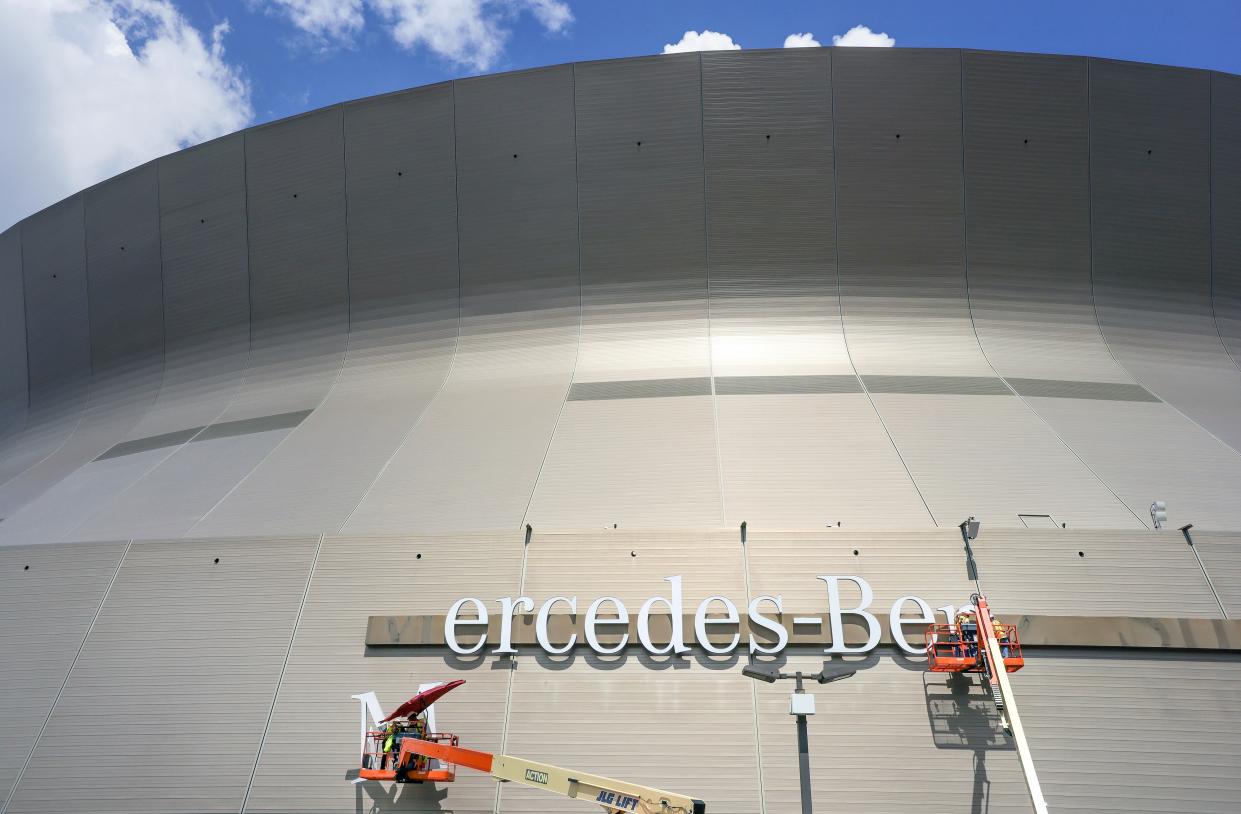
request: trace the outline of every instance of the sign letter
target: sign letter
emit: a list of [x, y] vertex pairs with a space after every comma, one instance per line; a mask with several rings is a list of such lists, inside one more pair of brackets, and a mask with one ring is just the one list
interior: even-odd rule
[[[868, 652], [877, 646], [881, 634], [880, 627], [875, 616], [866, 610], [873, 599], [873, 591], [867, 582], [859, 576], [833, 576], [820, 575], [816, 577], [826, 583], [829, 601], [829, 618], [831, 634], [831, 645], [824, 650], [828, 653], [856, 654]], [[862, 617], [868, 629], [867, 643], [859, 647], [849, 647], [845, 645], [842, 616], [846, 613]], [[842, 609], [841, 605], [839, 584], [841, 580], [851, 582], [858, 587], [860, 594], [859, 604], [855, 608]]]

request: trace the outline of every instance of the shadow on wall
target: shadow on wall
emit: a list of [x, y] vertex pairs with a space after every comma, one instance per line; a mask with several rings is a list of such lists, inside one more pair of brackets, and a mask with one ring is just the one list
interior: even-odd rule
[[935, 747], [941, 749], [967, 749], [973, 751], [973, 781], [970, 814], [983, 814], [989, 810], [990, 794], [990, 781], [987, 774], [986, 756], [989, 751], [1013, 751], [1013, 747], [1004, 733], [991, 701], [985, 694], [970, 693], [975, 684], [970, 676], [954, 673], [946, 681], [929, 672], [923, 678], [924, 694], [929, 723]]
[[[402, 784], [392, 783], [388, 785], [375, 781], [365, 781], [355, 784], [355, 814], [381, 814], [385, 812], [408, 811], [443, 811], [442, 802], [447, 795], [447, 788], [438, 787], [433, 784], [411, 783]], [[359, 769], [352, 769], [345, 772], [344, 778], [351, 783], [358, 778]]]

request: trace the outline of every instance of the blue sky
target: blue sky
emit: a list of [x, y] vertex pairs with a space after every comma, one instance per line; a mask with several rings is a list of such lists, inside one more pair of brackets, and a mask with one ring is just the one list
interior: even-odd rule
[[[677, 42], [686, 30], [723, 32], [744, 47], [780, 47], [788, 33], [812, 32], [821, 43], [860, 24], [893, 36], [898, 47], [962, 47], [1091, 55], [1241, 72], [1241, 0], [1195, 0], [1171, 2], [1097, 0], [1017, 2], [1013, 0], [832, 0], [828, 2], [612, 2], [567, 0], [574, 19], [562, 32], [548, 33], [527, 14], [511, 20], [511, 38], [491, 71], [585, 60], [658, 53], [664, 44]], [[232, 24], [225, 46], [231, 59], [245, 66], [251, 80], [256, 118], [261, 121], [344, 100], [481, 72], [420, 49], [399, 48], [370, 8], [363, 9], [367, 25], [356, 41], [324, 50], [309, 46], [285, 17], [263, 12], [252, 0], [208, 0], [182, 4], [186, 15], [202, 29], [225, 18]]]
[[661, 53], [667, 43], [691, 49], [692, 41], [754, 48], [780, 47], [795, 33], [811, 44], [831, 44], [835, 36], [846, 35], [843, 44], [906, 47], [956, 47], [1081, 54], [1214, 69], [1241, 74], [1241, 0], [1075, 0], [841, 0], [766, 2], [547, 0], [0, 0], [0, 107], [9, 126], [0, 129], [0, 229], [80, 189], [159, 156], [245, 127], [350, 99], [475, 74], [576, 61]]

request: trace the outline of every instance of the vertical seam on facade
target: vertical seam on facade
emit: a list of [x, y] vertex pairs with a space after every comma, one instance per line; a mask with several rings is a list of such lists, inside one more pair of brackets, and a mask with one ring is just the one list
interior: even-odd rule
[[24, 258], [24, 224], [19, 224], [16, 230], [18, 241], [18, 278], [21, 288], [24, 324], [23, 329], [25, 337], [26, 377], [26, 392], [27, 420], [29, 416], [29, 409], [31, 405], [32, 391], [30, 356], [30, 325], [29, 306], [24, 274], [25, 263]]
[[[1087, 100], [1088, 144], [1087, 148], [1088, 170], [1087, 176], [1089, 195], [1090, 228], [1089, 232], [1090, 252], [1090, 280], [1091, 302], [1097, 328], [1104, 345], [1117, 368], [1156, 397], [1159, 401], [1234, 455], [1241, 452], [1221, 439], [1210, 430], [1188, 415], [1173, 403], [1165, 399], [1125, 365], [1121, 361], [1112, 349], [1099, 317], [1095, 289], [1093, 225], [1093, 162], [1092, 158], [1093, 146], [1093, 83], [1091, 79], [1091, 67], [1094, 59], [1086, 57], [1088, 94]], [[1143, 520], [1143, 524], [1149, 529], [1150, 525]]]
[[706, 292], [706, 306], [708, 369], [711, 393], [715, 454], [717, 469], [717, 485], [720, 493], [721, 527], [727, 524], [725, 484], [726, 482], [722, 457], [719, 421], [718, 401], [714, 371], [713, 349], [712, 314], [711, 308], [709, 203], [706, 148], [705, 147], [705, 103], [704, 98], [702, 52], [698, 51], [698, 61], [700, 117], [700, 138], [702, 169], [703, 217], [704, 237], [704, 265]]
[[91, 311], [89, 245], [87, 210], [87, 197], [84, 191], [80, 197], [82, 208], [83, 244], [83, 270], [86, 311], [88, 347], [88, 361], [89, 381], [84, 412], [90, 403], [90, 397], [94, 387], [94, 379], [95, 369], [93, 347], [93, 329]]
[[574, 359], [565, 392], [538, 468], [521, 521], [523, 527], [529, 522], [528, 517], [547, 460], [558, 430], [574, 382], [581, 349], [583, 320], [583, 288], [581, 259], [580, 198], [580, 183], [576, 97], [576, 63], [570, 63], [571, 89], [571, 104], [573, 124], [574, 157], [575, 221], [576, 256], [578, 287], [578, 321]]
[[304, 610], [325, 535], [320, 534], [314, 551], [296, 616], [290, 634], [289, 640], [273, 694], [273, 698], [267, 715], [265, 724], [256, 753], [255, 759], [239, 811], [240, 814], [244, 814], [256, 775], [279, 696], [280, 691]]
[[853, 359], [847, 336], [847, 330], [843, 313], [843, 293], [841, 280], [839, 226], [839, 216], [840, 202], [838, 189], [837, 152], [837, 117], [835, 103], [835, 92], [836, 76], [834, 66], [834, 54], [836, 47], [828, 48], [830, 76], [829, 80], [831, 123], [832, 169], [832, 212], [833, 246], [835, 265], [837, 310], [840, 321], [841, 335], [847, 357], [860, 386], [891, 445], [934, 526], [938, 528], [938, 523], [910, 468], [889, 429]]
[[251, 235], [251, 222], [249, 206], [250, 194], [248, 179], [248, 131], [242, 131], [242, 161], [244, 200], [243, 209], [245, 220], [246, 262], [247, 301], [248, 321], [248, 341], [246, 370], [238, 389], [242, 387], [249, 373], [254, 346], [253, 337], [254, 331], [253, 282], [251, 248], [252, 244]]
[[[248, 340], [245, 364], [239, 372], [240, 377], [233, 393], [210, 421], [206, 422], [202, 428], [188, 439], [170, 448], [166, 455], [144, 472], [142, 476], [128, 485], [113, 497], [106, 506], [98, 510], [79, 523], [71, 530], [70, 534], [75, 533], [118, 503], [121, 497], [142, 482], [175, 455], [185, 449], [204, 432], [219, 421], [234, 403], [249, 377], [252, 346], [252, 299], [250, 295], [248, 183], [245, 146], [246, 140], [244, 131], [240, 134], [242, 146], [243, 194], [243, 209], [245, 220], [246, 253], [247, 303], [248, 315]], [[162, 212], [160, 222], [161, 244], [161, 275], [162, 273]]]
[[126, 544], [117, 562], [116, 566], [66, 672], [65, 677], [52, 702], [41, 726], [21, 767], [15, 776], [9, 793], [0, 809], [0, 814], [4, 814], [17, 794], [19, 784], [32, 759], [71, 677], [72, 672], [94, 628], [133, 543], [131, 538]]
[[[212, 513], [221, 506], [235, 493], [270, 459], [282, 448], [303, 424], [298, 424], [292, 428], [269, 450], [207, 511], [200, 516], [181, 537], [186, 537]], [[345, 345], [341, 352], [340, 362], [333, 379], [310, 411], [312, 413], [326, 402], [343, 374], [347, 356], [349, 340], [348, 325], [348, 302], [346, 299], [346, 331], [344, 339]], [[348, 277], [347, 204], [344, 185], [343, 142], [343, 129], [344, 107], [343, 103], [337, 106], [341, 109], [342, 128], [342, 203], [345, 210], [346, 264], [346, 288]]]
[[[507, 742], [510, 718], [513, 686], [518, 665], [519, 652], [510, 655], [509, 673], [507, 679], [506, 693], [499, 754], [507, 754]], [[517, 597], [523, 597], [528, 558], [528, 551], [533, 539], [532, 533], [528, 539], [523, 536], [522, 556]], [[497, 781], [493, 805], [493, 812], [499, 814], [503, 783]]]
[[[81, 426], [90, 407], [94, 388], [93, 335], [91, 329], [90, 300], [86, 224], [86, 197], [83, 191], [76, 196], [81, 200], [83, 236], [82, 244], [83, 252], [83, 272], [86, 309], [86, 318], [88, 354], [88, 372], [82, 406], [71, 428], [53, 449], [0, 484], [0, 487], [16, 481], [23, 476], [54, 456], [67, 445]], [[20, 510], [21, 506], [13, 511]]]
[[[751, 693], [752, 707], [754, 718], [754, 729], [757, 776], [759, 788], [759, 814], [766, 814], [765, 787], [764, 780], [760, 718], [757, 693], [757, 682], [752, 680], [748, 682]], [[748, 559], [748, 541], [745, 532], [740, 532], [741, 553], [746, 595], [746, 604], [747, 610], [753, 599], [753, 594]], [[753, 663], [752, 652], [747, 652], [746, 657], [747, 663]]]
[[995, 375], [1032, 416], [1046, 428], [1056, 439], [1115, 500], [1138, 521], [1142, 527], [1146, 527], [1142, 519], [1037, 410], [1011, 385], [990, 360], [979, 334], [974, 316], [970, 286], [970, 271], [968, 225], [968, 175], [966, 169], [966, 126], [965, 122], [966, 100], [964, 57], [964, 48], [959, 53], [960, 81], [960, 120], [962, 199], [962, 224], [965, 296], [972, 332], [983, 360]]
[[457, 124], [456, 80], [450, 80], [453, 113], [452, 123], [454, 180], [454, 218], [456, 226], [456, 259], [458, 275], [457, 331], [447, 369], [437, 389], [419, 413], [396, 447], [376, 474], [335, 532], [342, 533], [349, 522], [378, 482], [382, 479], [393, 462], [401, 452], [445, 389], [453, 372], [461, 341], [463, 317], [463, 286], [461, 257], [459, 175]]
[[148, 407], [146, 414], [150, 413], [159, 401], [164, 389], [167, 377], [167, 328], [166, 305], [166, 290], [164, 264], [162, 212], [161, 169], [162, 159], [157, 159], [155, 163], [156, 183], [156, 205], [155, 222], [157, 233], [160, 275], [161, 376], [161, 384], [155, 398]]
[[1210, 263], [1209, 292], [1208, 300], [1213, 324], [1218, 339], [1226, 355], [1241, 372], [1241, 364], [1224, 341], [1219, 327], [1215, 304], [1215, 217], [1214, 176], [1214, 143], [1215, 139], [1214, 122], [1214, 96], [1215, 72], [1211, 70], [1208, 74], [1208, 132], [1207, 136], [1208, 156], [1209, 250]]

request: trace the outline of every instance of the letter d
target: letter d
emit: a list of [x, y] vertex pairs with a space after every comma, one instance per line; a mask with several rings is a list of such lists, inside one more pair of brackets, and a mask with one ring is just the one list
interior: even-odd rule
[[[817, 579], [824, 581], [827, 586], [829, 605], [829, 618], [831, 637], [831, 645], [825, 649], [825, 653], [857, 654], [869, 652], [877, 646], [881, 633], [879, 623], [875, 616], [866, 610], [873, 599], [873, 590], [863, 578], [856, 576], [836, 576], [818, 575]], [[866, 623], [868, 630], [868, 638], [866, 643], [858, 648], [845, 646], [842, 616], [847, 613], [861, 617]], [[852, 582], [858, 587], [861, 599], [855, 608], [841, 609], [839, 584], [841, 580]]]

